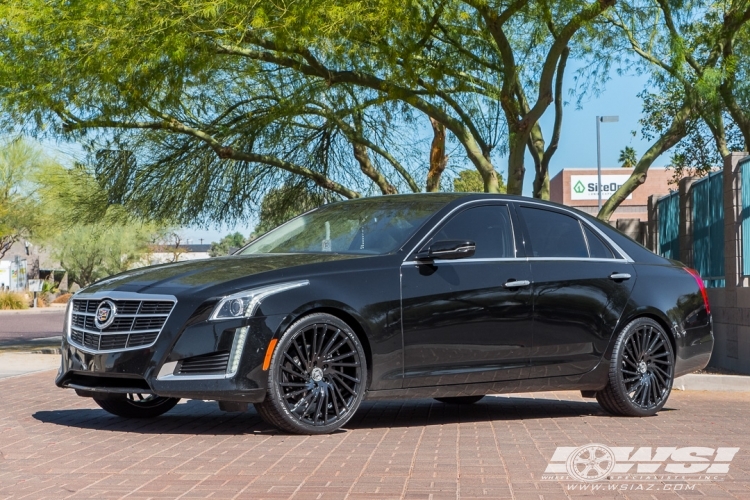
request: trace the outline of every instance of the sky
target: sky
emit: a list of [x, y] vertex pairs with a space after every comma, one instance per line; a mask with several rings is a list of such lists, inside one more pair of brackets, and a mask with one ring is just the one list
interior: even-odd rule
[[[644, 76], [613, 75], [601, 94], [587, 98], [578, 109], [575, 102], [568, 102], [564, 109], [563, 122], [559, 147], [550, 164], [550, 179], [564, 168], [596, 168], [596, 116], [616, 115], [620, 120], [615, 123], [602, 123], [601, 128], [602, 168], [619, 167], [617, 160], [621, 149], [627, 146], [635, 147], [638, 157], [647, 150], [649, 144], [641, 138], [639, 121], [642, 113], [642, 104], [637, 95], [648, 83]], [[207, 228], [182, 228], [179, 232], [186, 243], [198, 244], [218, 241], [227, 234], [237, 231], [246, 236], [252, 232], [253, 223], [232, 226], [215, 226]], [[527, 153], [523, 195], [531, 196], [534, 173], [533, 162]], [[551, 106], [541, 120], [545, 138], [550, 138], [554, 118]], [[79, 150], [75, 145], [56, 144], [60, 156], [69, 158], [79, 156]], [[662, 168], [669, 163], [669, 153], [659, 157], [651, 168]], [[495, 165], [507, 180], [507, 158], [503, 158]], [[569, 69], [566, 73], [566, 86], [571, 85], [573, 72]], [[638, 132], [634, 138], [632, 131]]]

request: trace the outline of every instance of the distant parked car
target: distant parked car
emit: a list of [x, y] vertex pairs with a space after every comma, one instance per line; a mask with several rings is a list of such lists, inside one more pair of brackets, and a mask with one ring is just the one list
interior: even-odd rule
[[597, 399], [605, 410], [616, 415], [643, 416], [656, 414], [667, 401], [675, 377], [705, 367], [714, 346], [709, 306], [700, 275], [678, 263], [660, 258], [597, 219], [563, 206], [517, 197], [494, 195], [424, 194], [361, 199], [327, 205], [287, 222], [229, 257], [164, 265], [127, 272], [82, 289], [70, 302], [64, 327], [62, 364], [56, 383], [93, 399], [108, 412], [124, 417], [155, 417], [172, 409], [180, 398], [217, 400], [222, 410], [239, 411], [253, 403], [264, 420], [288, 432], [317, 434], [331, 432], [348, 422], [364, 399], [435, 398], [444, 403], [472, 404], [488, 394], [528, 391], [574, 389]]

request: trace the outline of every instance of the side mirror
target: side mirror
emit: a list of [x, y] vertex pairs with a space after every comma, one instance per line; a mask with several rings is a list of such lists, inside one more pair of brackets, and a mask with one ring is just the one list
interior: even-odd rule
[[474, 241], [458, 240], [446, 240], [434, 242], [426, 251], [421, 251], [415, 256], [417, 260], [423, 260], [427, 261], [437, 259], [458, 259], [470, 257], [474, 255], [476, 247]]

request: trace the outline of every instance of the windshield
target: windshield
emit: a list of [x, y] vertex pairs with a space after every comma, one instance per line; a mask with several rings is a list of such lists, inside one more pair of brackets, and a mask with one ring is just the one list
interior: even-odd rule
[[362, 254], [385, 254], [396, 250], [420, 227], [425, 220], [446, 204], [445, 200], [397, 200], [387, 197], [342, 202], [325, 206], [299, 217], [271, 231], [242, 250], [240, 255], [278, 253], [319, 253], [324, 252]]

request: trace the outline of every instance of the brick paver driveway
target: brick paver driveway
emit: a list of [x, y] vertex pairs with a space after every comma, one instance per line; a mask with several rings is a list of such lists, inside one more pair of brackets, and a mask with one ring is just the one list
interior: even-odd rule
[[[289, 498], [302, 499], [357, 498], [513, 498], [554, 499], [585, 495], [600, 498], [750, 498], [750, 394], [675, 392], [658, 417], [642, 419], [612, 418], [603, 414], [596, 403], [571, 392], [486, 398], [475, 406], [451, 407], [430, 400], [365, 403], [346, 430], [333, 435], [312, 437], [281, 434], [263, 424], [253, 410], [238, 415], [219, 412], [215, 403], [191, 401], [178, 405], [172, 412], [152, 421], [127, 421], [107, 414], [88, 400], [52, 386], [53, 371], [0, 380], [0, 499], [41, 498], [218, 498]], [[630, 490], [592, 492], [579, 488], [588, 484], [542, 480], [543, 473], [557, 446], [578, 446], [596, 442], [613, 447], [741, 447], [723, 481], [695, 483], [695, 489], [685, 489], [686, 483], [644, 482], [624, 485]]]

